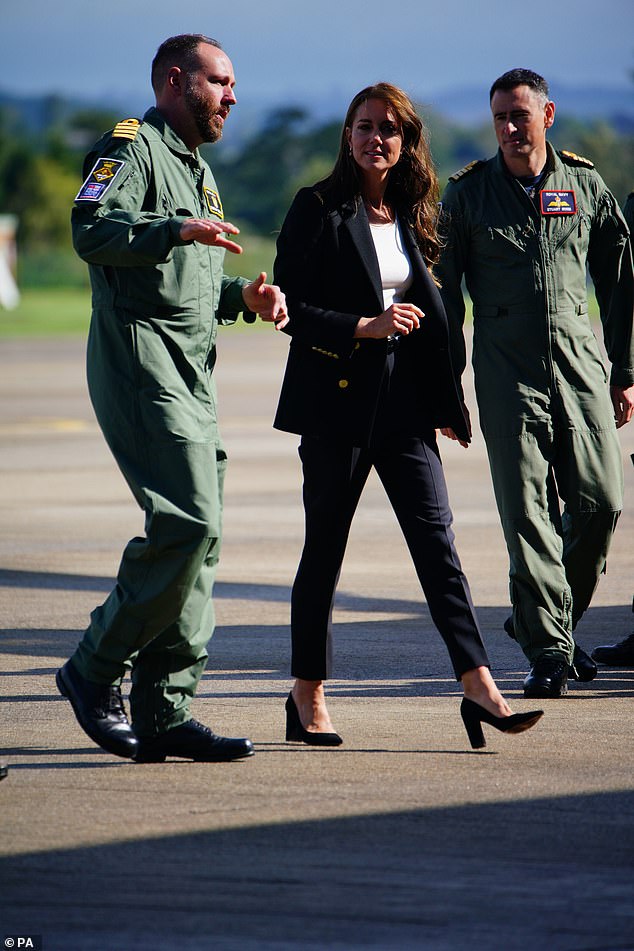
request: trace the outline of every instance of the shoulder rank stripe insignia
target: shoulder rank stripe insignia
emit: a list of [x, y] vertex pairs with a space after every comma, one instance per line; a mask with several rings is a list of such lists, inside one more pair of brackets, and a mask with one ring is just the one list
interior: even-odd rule
[[123, 138], [133, 140], [138, 133], [141, 123], [139, 119], [135, 118], [128, 118], [118, 123], [113, 130], [112, 137], [117, 138]]
[[122, 160], [105, 158], [101, 157], [95, 164], [91, 172], [82, 185], [75, 199], [75, 200], [100, 201], [103, 196], [110, 187], [125, 164]]
[[464, 176], [474, 171], [485, 164], [485, 160], [474, 160], [449, 177], [449, 181], [457, 181]]
[[560, 155], [569, 164], [581, 165], [590, 168], [594, 168], [594, 163], [590, 160], [573, 152], [565, 150], [561, 150]]
[[224, 212], [218, 192], [204, 186], [203, 189], [208, 209], [210, 214], [224, 221]]

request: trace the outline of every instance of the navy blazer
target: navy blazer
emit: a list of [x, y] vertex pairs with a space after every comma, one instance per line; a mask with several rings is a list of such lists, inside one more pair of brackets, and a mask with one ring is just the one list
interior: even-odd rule
[[[341, 438], [356, 446], [367, 446], [371, 440], [386, 367], [388, 348], [387, 340], [353, 339], [359, 316], [375, 317], [384, 311], [379, 265], [363, 201], [353, 201], [334, 208], [314, 187], [301, 189], [294, 199], [278, 237], [273, 279], [285, 292], [290, 321], [285, 330], [292, 338], [274, 426], [281, 430], [300, 434]], [[413, 272], [413, 282], [407, 294], [407, 300], [418, 305], [425, 314], [421, 327], [398, 341], [398, 363], [411, 381], [412, 418], [419, 433], [428, 428], [451, 427], [462, 440], [469, 440], [460, 386], [454, 374], [450, 352], [447, 319], [442, 300], [404, 216], [398, 216]]]

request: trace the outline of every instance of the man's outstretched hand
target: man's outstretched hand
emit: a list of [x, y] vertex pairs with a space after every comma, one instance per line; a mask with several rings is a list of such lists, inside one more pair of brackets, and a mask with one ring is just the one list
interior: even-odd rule
[[180, 231], [180, 238], [186, 241], [196, 241], [203, 244], [224, 248], [232, 253], [241, 254], [243, 249], [240, 245], [226, 238], [225, 234], [239, 235], [239, 229], [229, 222], [219, 221], [214, 221], [210, 219], [204, 219], [188, 218], [182, 225]]

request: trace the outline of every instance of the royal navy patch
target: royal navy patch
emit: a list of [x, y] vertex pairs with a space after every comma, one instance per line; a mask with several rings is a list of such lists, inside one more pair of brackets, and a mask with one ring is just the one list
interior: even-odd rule
[[75, 200], [100, 201], [126, 163], [118, 159], [100, 158], [95, 164], [92, 170], [80, 188]]
[[449, 177], [449, 181], [457, 181], [466, 175], [471, 173], [485, 164], [485, 160], [474, 160]]
[[217, 217], [221, 220], [224, 220], [224, 214], [223, 209], [219, 195], [216, 191], [206, 187], [203, 187], [205, 197], [208, 209], [211, 215]]
[[579, 165], [591, 168], [594, 168], [594, 163], [590, 160], [573, 152], [565, 150], [561, 150], [559, 154], [567, 164], [574, 165]]
[[577, 209], [575, 194], [573, 190], [540, 190], [540, 207], [542, 215], [574, 215]]
[[113, 130], [112, 135], [113, 138], [122, 138], [130, 140], [134, 140], [139, 130], [141, 123], [139, 119], [135, 118], [128, 118], [118, 123]]

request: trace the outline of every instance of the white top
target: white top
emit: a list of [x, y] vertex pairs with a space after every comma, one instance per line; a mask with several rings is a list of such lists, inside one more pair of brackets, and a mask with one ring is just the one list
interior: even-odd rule
[[377, 255], [381, 276], [384, 304], [386, 310], [392, 303], [402, 301], [406, 292], [413, 282], [411, 263], [404, 247], [400, 225], [397, 221], [384, 224], [369, 224]]

